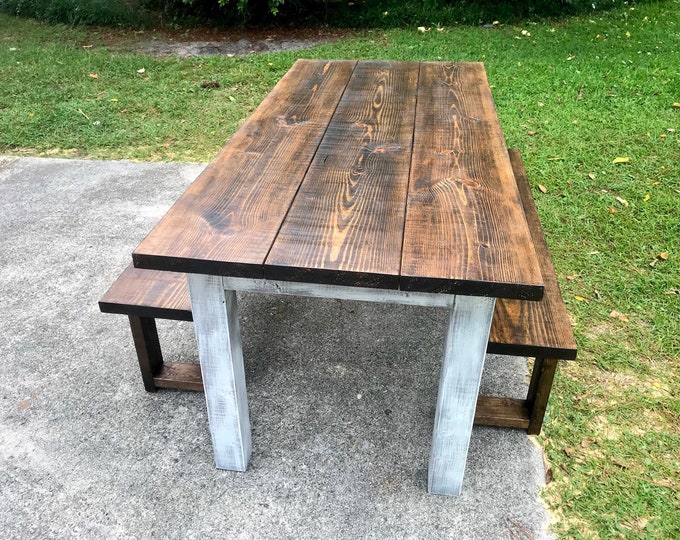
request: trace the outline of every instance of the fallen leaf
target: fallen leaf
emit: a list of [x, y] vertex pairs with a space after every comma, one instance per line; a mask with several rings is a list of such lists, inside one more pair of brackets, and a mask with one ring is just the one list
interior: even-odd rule
[[609, 317], [618, 319], [619, 320], [623, 322], [629, 322], [629, 318], [625, 315], [615, 310], [614, 310], [610, 312]]
[[544, 185], [540, 184], [538, 184], [538, 189], [543, 193], [545, 194], [549, 191], [548, 190]]
[[680, 102], [676, 102], [671, 105], [675, 108], [680, 108]]
[[597, 300], [600, 300], [601, 298], [601, 292], [599, 290], [595, 289], [594, 288], [594, 293]]
[[616, 157], [613, 161], [614, 164], [628, 163], [630, 162], [630, 158], [628, 157]]
[[201, 83], [201, 87], [204, 88], [218, 88], [220, 85], [219, 81], [205, 81]]
[[30, 399], [29, 399], [22, 401], [19, 405], [19, 409], [23, 411], [30, 407], [31, 403]]
[[655, 267], [658, 261], [658, 259], [655, 259], [649, 263], [649, 266], [653, 268], [654, 267]]
[[628, 201], [625, 199], [619, 196], [617, 196], [616, 199], [618, 202], [624, 206], [628, 207], [629, 205]]
[[570, 281], [577, 279], [580, 276], [577, 274], [571, 274], [573, 275], [566, 276], [566, 279]]
[[586, 298], [582, 296], [578, 295], [575, 295], [574, 297], [577, 301], [582, 302], [586, 301]]
[[527, 131], [526, 134], [530, 136], [533, 136], [537, 134], [537, 132], [533, 131]]
[[592, 172], [588, 174], [588, 176], [589, 178], [594, 180], [596, 177], [595, 173], [592, 173]]
[[644, 198], [643, 196], [643, 201], [646, 202], [650, 200], [650, 196], [649, 194], [645, 194]]
[[89, 77], [93, 79], [97, 79], [98, 78], [98, 74], [96, 73], [91, 73], [90, 72]]
[[577, 451], [575, 448], [567, 446], [566, 445], [563, 449], [563, 450], [567, 457], [571, 458], [575, 455]]
[[663, 479], [653, 481], [649, 481], [651, 484], [672, 489], [678, 491], [680, 490], [680, 483], [674, 482], [667, 478], [661, 478]]
[[662, 252], [657, 255], [658, 258], [664, 260], [664, 261], [668, 260], [669, 254], [668, 252]]
[[111, 97], [110, 102], [118, 102], [118, 99], [116, 98], [112, 98]]
[[615, 214], [617, 212], [615, 208], [611, 207], [609, 209], [609, 214]]
[[582, 448], [588, 448], [594, 443], [596, 443], [596, 440], [592, 438], [585, 438], [587, 439], [583, 439], [580, 444]]
[[663, 291], [665, 295], [680, 295], [680, 289], [670, 289], [670, 290]]
[[235, 102], [236, 101], [234, 97], [230, 95], [229, 94], [228, 99], [233, 102]]
[[429, 31], [429, 29], [423, 26], [421, 26], [417, 28], [418, 31], [422, 33]]
[[137, 73], [141, 74], [145, 73], [145, 68], [141, 68], [137, 70]]

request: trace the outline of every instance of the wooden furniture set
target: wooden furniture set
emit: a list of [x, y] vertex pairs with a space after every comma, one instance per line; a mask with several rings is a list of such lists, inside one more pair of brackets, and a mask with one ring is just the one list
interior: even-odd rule
[[[558, 359], [575, 359], [576, 346], [519, 152], [506, 149], [482, 64], [472, 63], [430, 63], [299, 60], [133, 253], [133, 266], [128, 267], [99, 302], [102, 312], [128, 314], [145, 387], [150, 392], [159, 387], [204, 390], [217, 468], [246, 470], [251, 449], [249, 421], [235, 290], [434, 306], [449, 309], [450, 317], [443, 358], [429, 466], [428, 488], [431, 493], [460, 494], [472, 423], [522, 428], [533, 434], [540, 431]], [[536, 357], [526, 400], [478, 395], [485, 352]], [[163, 362], [154, 319], [194, 320], [200, 365]]]

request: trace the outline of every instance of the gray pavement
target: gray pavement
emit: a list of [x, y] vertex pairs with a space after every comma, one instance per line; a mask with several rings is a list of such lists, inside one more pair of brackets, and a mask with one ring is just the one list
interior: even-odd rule
[[[0, 157], [0, 524], [1, 538], [547, 538], [548, 516], [538, 496], [545, 475], [540, 451], [522, 430], [474, 428], [462, 497], [453, 498], [427, 495], [427, 465], [446, 315], [442, 310], [338, 301], [241, 294], [239, 300], [253, 439], [252, 463], [245, 474], [214, 469], [203, 394], [168, 390], [150, 394], [143, 390], [126, 317], [100, 314], [96, 302], [129, 261], [131, 251], [203, 167], [195, 164], [156, 164]], [[488, 357], [482, 391], [519, 397], [526, 388], [526, 361], [520, 358]], [[159, 324], [166, 360], [197, 360], [191, 324], [165, 321]]]

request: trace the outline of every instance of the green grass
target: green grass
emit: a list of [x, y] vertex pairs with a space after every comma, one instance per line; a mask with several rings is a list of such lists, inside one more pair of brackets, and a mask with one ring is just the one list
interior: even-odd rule
[[[209, 160], [297, 57], [476, 60], [485, 62], [507, 143], [522, 150], [579, 345], [579, 360], [561, 367], [540, 441], [552, 465], [553, 479], [543, 494], [556, 519], [555, 529], [562, 538], [680, 538], [680, 395], [680, 245], [680, 110], [672, 104], [680, 102], [680, 1], [668, 1], [627, 6], [602, 14], [487, 29], [476, 27], [376, 30], [308, 51], [234, 58], [160, 59], [113, 53], [98, 44], [97, 34], [0, 16], [0, 152], [7, 154], [163, 160]], [[220, 80], [219, 89], [201, 89], [201, 81]], [[613, 164], [615, 157], [629, 157], [629, 163]]]

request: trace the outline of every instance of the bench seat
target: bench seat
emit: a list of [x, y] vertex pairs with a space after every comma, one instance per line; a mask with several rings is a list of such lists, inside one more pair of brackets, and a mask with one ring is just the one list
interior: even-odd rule
[[[536, 434], [540, 432], [558, 360], [571, 360], [576, 358], [576, 345], [527, 177], [518, 150], [510, 148], [509, 153], [529, 228], [540, 265], [545, 286], [545, 294], [541, 301], [497, 299], [487, 350], [491, 354], [535, 357], [534, 365], [526, 399], [517, 399], [479, 395], [475, 418], [476, 424], [527, 429], [528, 434]], [[185, 274], [137, 269], [129, 265], [98, 303], [102, 312], [128, 315], [146, 391], [154, 391], [160, 387], [199, 391], [203, 390], [200, 368], [197, 364], [163, 362], [155, 323], [155, 319], [192, 321], [191, 305]]]

